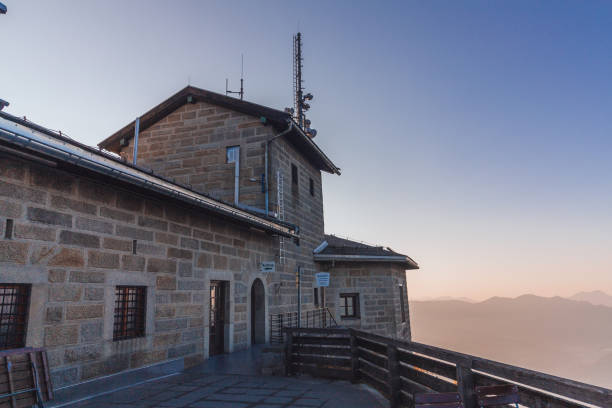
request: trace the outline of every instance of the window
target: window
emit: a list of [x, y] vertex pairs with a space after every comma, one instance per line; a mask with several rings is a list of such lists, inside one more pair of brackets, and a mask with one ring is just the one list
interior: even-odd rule
[[239, 161], [239, 158], [240, 146], [228, 146], [226, 149], [226, 163], [235, 163]]
[[146, 294], [146, 288], [137, 286], [116, 286], [116, 293], [113, 338], [114, 341], [139, 337], [143, 337], [145, 333], [145, 316]]
[[21, 348], [25, 346], [25, 337], [27, 329], [27, 319], [31, 286], [24, 284], [0, 284], [0, 350], [16, 348]]
[[6, 220], [5, 229], [5, 239], [12, 239], [13, 233], [14, 222], [12, 219], [8, 219]]
[[292, 180], [292, 184], [297, 186], [298, 184], [298, 170], [296, 165], [292, 164], [291, 167]]
[[341, 318], [359, 318], [359, 293], [349, 293], [347, 294], [340, 294], [340, 298]]
[[314, 306], [317, 307], [319, 306], [319, 299], [318, 292], [318, 288], [315, 287], [314, 290]]
[[401, 320], [402, 322], [406, 322], [405, 308], [404, 301], [404, 289], [402, 285], [399, 285], [399, 294], [401, 313]]
[[314, 182], [312, 178], [311, 177], [309, 181], [310, 195], [313, 196], [315, 195], [314, 188]]

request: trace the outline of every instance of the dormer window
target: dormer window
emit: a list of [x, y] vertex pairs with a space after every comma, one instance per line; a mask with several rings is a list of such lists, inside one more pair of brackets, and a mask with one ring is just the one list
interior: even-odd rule
[[236, 163], [239, 159], [240, 150], [240, 146], [228, 146], [226, 149], [226, 163]]

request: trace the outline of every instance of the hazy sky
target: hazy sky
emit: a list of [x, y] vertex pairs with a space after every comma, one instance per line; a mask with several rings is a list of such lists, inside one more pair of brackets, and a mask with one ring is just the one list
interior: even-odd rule
[[544, 295], [568, 295], [580, 290], [604, 289], [612, 294], [612, 1], [408, 1], [394, 2], [286, 1], [59, 1], [2, 0], [10, 10], [0, 18], [0, 97], [12, 103], [8, 111], [61, 131], [80, 141], [93, 145], [189, 83], [223, 93], [227, 76], [233, 88], [238, 85], [241, 52], [245, 59], [246, 99], [281, 109], [291, 105], [292, 36], [298, 28], [303, 32], [306, 88], [315, 95], [309, 117], [319, 132], [316, 141], [343, 170], [342, 176], [324, 176], [326, 231], [385, 245], [414, 257], [422, 269], [407, 273], [410, 298], [444, 295], [483, 298], [494, 295], [513, 296], [528, 292]]

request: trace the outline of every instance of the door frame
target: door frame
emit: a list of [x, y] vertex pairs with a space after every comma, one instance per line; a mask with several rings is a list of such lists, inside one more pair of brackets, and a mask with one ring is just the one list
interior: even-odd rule
[[252, 274], [249, 279], [249, 283], [247, 289], [247, 322], [248, 326], [247, 335], [247, 346], [249, 347], [253, 345], [252, 334], [252, 323], [251, 319], [252, 313], [251, 309], [252, 309], [251, 289], [253, 284], [256, 279], [260, 279], [263, 285], [264, 291], [264, 308], [265, 330], [265, 343], [268, 344], [270, 340], [269, 298], [268, 293], [268, 289], [266, 275], [259, 273], [255, 274]]
[[[264, 282], [259, 278], [254, 278], [249, 290], [250, 292], [250, 312], [248, 317], [250, 321], [250, 345], [259, 344], [266, 344], [266, 320], [267, 315], [266, 310], [266, 292]], [[258, 295], [262, 297], [261, 300], [263, 303], [261, 312], [254, 309], [255, 303], [255, 286], [257, 282], [261, 287], [261, 293]], [[261, 328], [257, 322], [257, 317], [264, 320], [259, 324], [264, 323]], [[255, 335], [258, 329], [263, 330], [260, 336]], [[255, 342], [257, 337], [259, 337], [259, 342]], [[258, 316], [259, 312], [263, 315]]]

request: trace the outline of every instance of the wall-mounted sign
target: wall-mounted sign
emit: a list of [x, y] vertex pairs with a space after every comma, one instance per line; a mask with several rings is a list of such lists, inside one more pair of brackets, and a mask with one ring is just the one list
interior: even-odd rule
[[263, 273], [266, 273], [275, 272], [275, 262], [273, 261], [269, 262], [262, 262], [260, 267], [260, 271]]
[[326, 272], [320, 272], [315, 274], [316, 282], [318, 287], [328, 287], [329, 285], [330, 277], [330, 273]]

